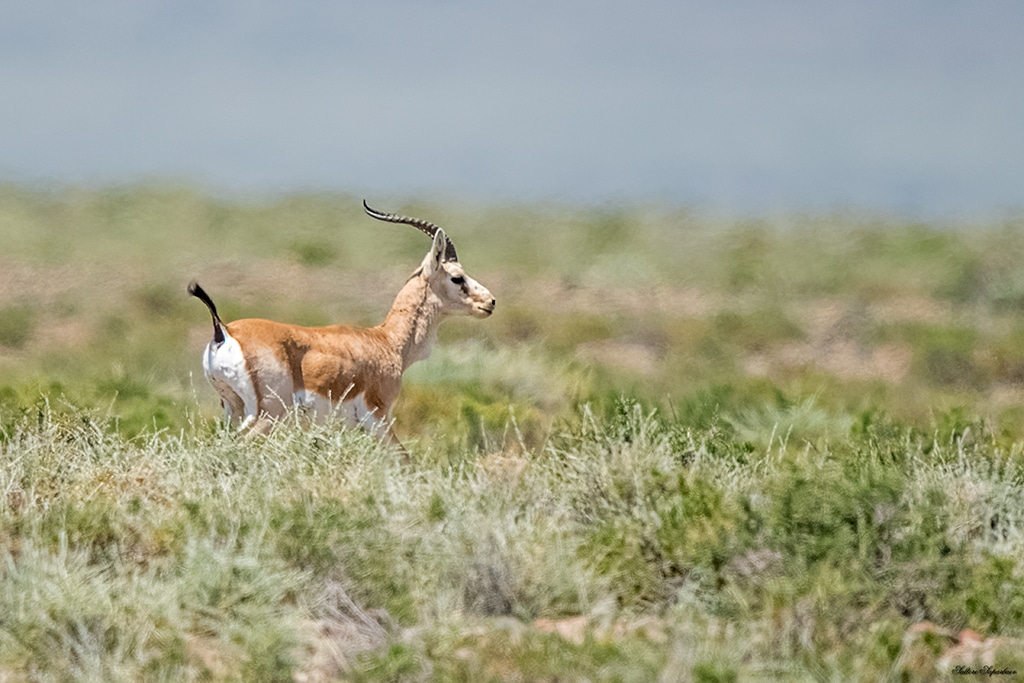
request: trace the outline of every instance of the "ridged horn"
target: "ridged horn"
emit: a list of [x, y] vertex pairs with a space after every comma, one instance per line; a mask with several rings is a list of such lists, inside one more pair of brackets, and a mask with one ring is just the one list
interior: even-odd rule
[[[364, 209], [368, 215], [376, 219], [388, 222], [394, 223], [411, 225], [421, 231], [433, 238], [440, 227], [425, 220], [403, 216], [378, 211], [370, 207], [364, 198], [363, 203]], [[453, 243], [445, 234], [446, 243], [445, 256], [445, 260], [449, 262], [458, 262], [457, 253]]]

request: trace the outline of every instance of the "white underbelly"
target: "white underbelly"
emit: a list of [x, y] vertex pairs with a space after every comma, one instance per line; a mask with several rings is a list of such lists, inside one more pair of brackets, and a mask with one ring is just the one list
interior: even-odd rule
[[293, 400], [296, 406], [305, 411], [320, 425], [331, 419], [342, 420], [348, 427], [358, 427], [375, 434], [387, 421], [387, 415], [380, 415], [366, 403], [363, 394], [353, 396], [345, 395], [341, 401], [334, 402], [316, 392], [304, 390], [293, 393]]

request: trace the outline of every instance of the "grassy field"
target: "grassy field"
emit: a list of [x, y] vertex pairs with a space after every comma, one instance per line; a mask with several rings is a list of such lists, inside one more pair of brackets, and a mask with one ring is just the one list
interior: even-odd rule
[[304, 431], [286, 423], [265, 438], [242, 439], [221, 427], [217, 398], [202, 376], [199, 355], [210, 334], [208, 313], [184, 288], [197, 277], [228, 319], [256, 316], [306, 324], [380, 322], [399, 287], [430, 246], [420, 233], [365, 218], [358, 197], [326, 194], [224, 199], [188, 187], [0, 188], [0, 681], [534, 681], [965, 680], [956, 668], [1024, 670], [1024, 219], [939, 225], [861, 212], [734, 217], [655, 206], [481, 205], [370, 197], [371, 204], [435, 221], [450, 231], [466, 269], [494, 293], [499, 305], [492, 319], [448, 321], [431, 358], [411, 368], [396, 411], [396, 429], [413, 454], [408, 465], [364, 435], [334, 426]]

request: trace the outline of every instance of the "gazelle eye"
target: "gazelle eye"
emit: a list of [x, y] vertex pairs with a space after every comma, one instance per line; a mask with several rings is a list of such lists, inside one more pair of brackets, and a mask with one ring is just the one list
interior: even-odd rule
[[465, 278], [462, 276], [455, 276], [451, 278], [451, 282], [456, 285], [460, 286], [465, 283]]

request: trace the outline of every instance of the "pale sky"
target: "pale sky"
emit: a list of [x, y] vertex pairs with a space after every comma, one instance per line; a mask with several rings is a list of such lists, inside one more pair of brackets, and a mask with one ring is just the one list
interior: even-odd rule
[[171, 177], [211, 188], [254, 193], [323, 190], [392, 197], [437, 195], [478, 200], [657, 201], [744, 210], [848, 206], [933, 213], [982, 212], [1024, 208], [1024, 3], [1015, 0], [818, 2], [683, 2], [392, 0], [271, 2], [267, 0], [146, 2], [5, 1], [0, 23], [0, 181], [116, 183]]

